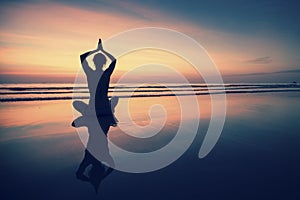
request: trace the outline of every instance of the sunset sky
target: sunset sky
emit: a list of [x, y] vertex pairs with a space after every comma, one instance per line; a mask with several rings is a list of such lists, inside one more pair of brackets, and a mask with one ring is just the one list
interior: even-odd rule
[[[183, 33], [191, 37], [204, 47], [217, 65], [226, 82], [300, 82], [300, 25], [299, 3], [295, 1], [274, 0], [244, 1], [238, 0], [218, 1], [210, 0], [188, 1], [163, 1], [155, 0], [148, 3], [136, 0], [124, 1], [61, 1], [1, 1], [0, 6], [0, 83], [11, 82], [17, 83], [30, 82], [72, 82], [80, 66], [79, 59], [80, 54], [95, 47], [99, 36], [104, 40], [123, 31], [135, 28], [148, 27], [160, 27], [172, 29]], [[148, 54], [157, 62], [164, 62], [193, 77], [193, 73], [184, 70], [187, 63], [170, 55], [161, 55], [157, 52], [145, 51], [126, 59], [126, 66], [119, 62], [114, 74], [115, 78], [140, 62], [134, 58], [146, 58]]]

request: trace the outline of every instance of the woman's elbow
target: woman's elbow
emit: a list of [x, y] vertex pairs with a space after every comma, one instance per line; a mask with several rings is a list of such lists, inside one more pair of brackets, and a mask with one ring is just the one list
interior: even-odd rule
[[86, 57], [85, 57], [83, 53], [81, 56], [80, 54], [80, 61], [83, 62], [84, 61]]

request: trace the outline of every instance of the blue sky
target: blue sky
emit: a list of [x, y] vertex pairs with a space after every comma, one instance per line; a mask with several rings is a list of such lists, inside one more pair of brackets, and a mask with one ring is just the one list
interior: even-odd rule
[[[106, 32], [97, 31], [105, 38], [127, 29], [145, 26], [156, 26], [174, 29], [190, 36], [206, 48], [220, 69], [225, 78], [229, 75], [231, 81], [240, 81], [231, 77], [241, 74], [250, 74], [249, 81], [254, 74], [261, 74], [265, 76], [269, 73], [273, 77], [268, 81], [275, 81], [279, 75], [281, 81], [299, 80], [300, 59], [299, 55], [300, 49], [300, 18], [299, 13], [300, 3], [296, 1], [289, 1], [277, 0], [269, 1], [265, 0], [255, 1], [229, 0], [225, 1], [207, 0], [191, 1], [165, 0], [139, 1], [135, 0], [125, 1], [77, 1], [1, 1], [0, 27], [1, 33], [0, 49], [3, 53], [0, 62], [0, 73], [12, 75], [19, 70], [18, 63], [12, 62], [5, 57], [8, 47], [16, 51], [20, 46], [20, 41], [14, 35], [30, 37], [44, 30], [53, 10], [58, 10], [58, 16], [52, 15], [53, 20], [67, 24], [73, 23], [78, 25], [77, 29], [84, 26], [85, 20], [89, 20], [89, 14], [94, 17], [98, 14], [105, 17], [106, 23], [111, 19], [115, 22], [108, 25], [103, 23]], [[18, 16], [24, 13], [29, 16], [36, 12], [36, 16], [40, 16], [42, 11], [50, 16], [44, 16], [45, 21], [38, 21], [44, 23], [44, 27], [34, 26], [35, 29], [28, 30], [37, 19], [33, 17], [23, 20]], [[63, 9], [69, 8], [81, 10], [85, 16], [76, 16], [71, 18], [67, 10], [63, 16], [59, 11], [60, 6]], [[80, 30], [60, 29], [58, 33], [52, 33], [56, 37], [63, 32], [67, 33], [78, 31], [82, 35]], [[73, 73], [71, 66], [61, 73]], [[96, 35], [96, 31], [92, 32], [85, 37]], [[27, 43], [22, 46], [33, 46], [32, 42]], [[38, 9], [33, 10], [29, 7], [34, 7], [36, 4]], [[46, 68], [38, 73], [47, 73]], [[254, 80], [261, 80], [257, 76]], [[28, 66], [34, 64], [27, 62]], [[25, 65], [28, 60], [23, 60]], [[33, 49], [27, 49], [28, 53]], [[36, 65], [40, 63], [32, 62]]]

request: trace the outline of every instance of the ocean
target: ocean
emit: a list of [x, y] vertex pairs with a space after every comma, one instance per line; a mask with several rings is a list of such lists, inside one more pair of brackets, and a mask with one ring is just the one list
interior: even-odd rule
[[[115, 113], [119, 121], [118, 127], [110, 127], [108, 138], [116, 145], [129, 151], [144, 153], [154, 151], [171, 142], [182, 121], [179, 96], [189, 105], [192, 98], [196, 96], [200, 113], [199, 124], [194, 141], [180, 158], [164, 168], [149, 173], [129, 173], [116, 170], [102, 180], [97, 193], [91, 183], [77, 179], [75, 173], [84, 155], [85, 148], [78, 134], [78, 130], [86, 130], [86, 128], [75, 129], [70, 124], [78, 115], [71, 105], [74, 100], [87, 101], [89, 95], [86, 85], [62, 84], [0, 84], [0, 156], [1, 198], [6, 199], [124, 199], [287, 199], [299, 199], [300, 134], [300, 84], [292, 83], [233, 83], [235, 84], [216, 85], [194, 84], [190, 85], [174, 84], [163, 85], [155, 84], [145, 84], [138, 87], [134, 84], [118, 85], [111, 84], [108, 95], [120, 97]], [[205, 158], [199, 159], [198, 154], [211, 119], [211, 99], [208, 89], [213, 96], [226, 92], [226, 117], [221, 136], [213, 149]], [[142, 141], [127, 136], [124, 132], [132, 133], [145, 137], [149, 134], [145, 128], [150, 124], [149, 129], [160, 133]], [[129, 99], [130, 120], [125, 121], [122, 105]], [[162, 124], [152, 119], [165, 119], [162, 129], [155, 129]], [[191, 133], [188, 126], [185, 134]], [[187, 122], [195, 119], [186, 117]], [[157, 109], [152, 105], [161, 105]]]
[[[275, 92], [300, 92], [300, 84], [294, 83], [251, 83], [253, 84], [245, 83], [231, 83], [233, 84], [216, 85], [212, 84], [208, 85], [204, 84], [170, 84], [166, 85], [156, 84], [145, 84], [141, 85], [133, 84], [121, 85], [111, 84], [108, 96], [117, 96], [121, 98], [150, 97], [175, 96], [200, 95], [204, 95], [224, 93], [226, 91], [227, 94], [234, 93], [252, 93]], [[41, 84], [0, 84], [0, 102], [25, 101], [39, 101], [81, 99], [89, 99], [89, 93], [86, 85], [75, 84], [60, 84], [45, 83]]]

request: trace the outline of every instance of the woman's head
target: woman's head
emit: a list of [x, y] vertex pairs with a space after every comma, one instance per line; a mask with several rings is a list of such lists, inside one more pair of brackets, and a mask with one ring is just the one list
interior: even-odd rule
[[101, 53], [99, 53], [95, 55], [93, 59], [96, 69], [102, 69], [103, 65], [105, 65], [107, 60], [105, 56]]

